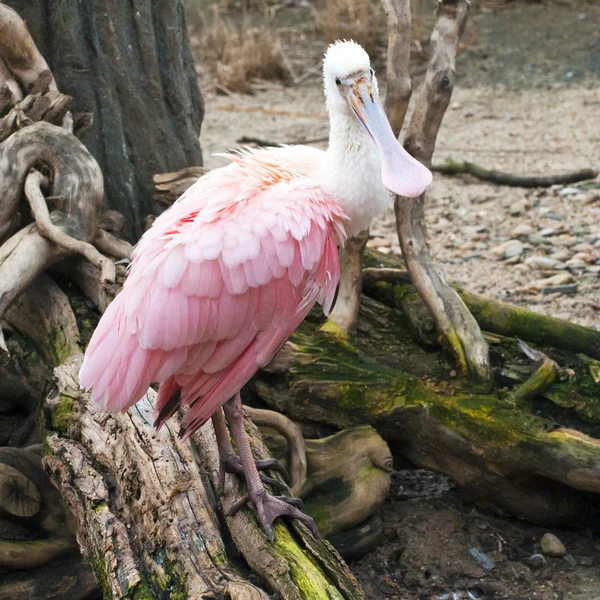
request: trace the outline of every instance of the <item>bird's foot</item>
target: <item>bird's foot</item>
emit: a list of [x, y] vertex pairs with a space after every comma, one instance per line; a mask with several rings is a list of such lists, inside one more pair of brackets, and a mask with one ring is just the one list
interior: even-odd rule
[[311, 532], [315, 539], [320, 539], [320, 535], [313, 519], [298, 509], [302, 506], [302, 501], [298, 498], [292, 498], [281, 496], [274, 496], [269, 494], [262, 485], [238, 499], [230, 508], [227, 513], [228, 516], [234, 516], [249, 500], [255, 506], [259, 522], [272, 543], [274, 540], [274, 532], [272, 526], [274, 520], [278, 517], [288, 517], [293, 519], [297, 519], [305, 524]]
[[[233, 452], [219, 455], [219, 467], [217, 485], [217, 490], [220, 496], [224, 493], [225, 473], [244, 475], [244, 471], [240, 457]], [[255, 464], [262, 482], [278, 489], [283, 489], [286, 487], [281, 481], [269, 476], [260, 471], [271, 470], [279, 473], [288, 483], [290, 479], [287, 471], [275, 458], [256, 460]]]

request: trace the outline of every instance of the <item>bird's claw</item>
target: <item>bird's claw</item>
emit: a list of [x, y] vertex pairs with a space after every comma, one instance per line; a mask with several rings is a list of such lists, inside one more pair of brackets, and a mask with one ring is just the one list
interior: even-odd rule
[[274, 533], [272, 524], [277, 517], [287, 517], [301, 521], [306, 525], [316, 539], [320, 539], [320, 535], [313, 519], [298, 509], [302, 506], [302, 501], [297, 498], [292, 498], [281, 496], [273, 496], [267, 493], [264, 488], [255, 494], [251, 492], [246, 494], [233, 503], [227, 512], [227, 516], [234, 516], [249, 500], [255, 506], [259, 522], [272, 543], [274, 540]]
[[[224, 493], [225, 473], [244, 475], [241, 459], [236, 454], [229, 454], [220, 458], [217, 482], [217, 491], [220, 496]], [[274, 458], [268, 459], [255, 460], [256, 467], [259, 471], [269, 470], [279, 472], [287, 483], [290, 479], [287, 470]], [[284, 490], [286, 486], [280, 481], [274, 478], [268, 476], [261, 472], [259, 474], [262, 483]]]

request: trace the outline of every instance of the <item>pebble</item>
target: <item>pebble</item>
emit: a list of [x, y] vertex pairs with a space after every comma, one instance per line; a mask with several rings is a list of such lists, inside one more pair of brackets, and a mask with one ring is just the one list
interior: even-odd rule
[[569, 267], [567, 268], [576, 269], [585, 269], [588, 265], [588, 263], [582, 260], [576, 259], [577, 258], [572, 258], [565, 263]]
[[530, 266], [534, 268], [543, 269], [553, 269], [559, 261], [553, 258], [544, 256], [530, 256], [525, 260], [525, 264]]
[[572, 252], [566, 249], [557, 249], [557, 250], [551, 253], [550, 257], [560, 262], [563, 262], [569, 260], [572, 256]]
[[572, 247], [573, 252], [583, 252], [592, 253], [594, 250], [594, 246], [590, 243], [584, 242], [580, 242]]
[[530, 225], [525, 223], [521, 223], [514, 228], [511, 234], [512, 237], [515, 238], [523, 236], [528, 236], [534, 233], [535, 229]]
[[593, 264], [596, 260], [596, 256], [593, 255], [587, 252], [578, 252], [573, 256], [571, 260], [578, 260], [588, 264]]
[[538, 234], [536, 233], [535, 233], [528, 236], [528, 241], [531, 245], [536, 246], [541, 244], [545, 242], [544, 238]]
[[511, 216], [519, 216], [528, 209], [528, 203], [525, 199], [514, 202], [509, 208], [509, 212]]
[[560, 286], [573, 283], [575, 280], [573, 276], [567, 272], [563, 272], [544, 279], [534, 281], [522, 291], [540, 291], [546, 288]]
[[569, 284], [549, 286], [545, 287], [540, 290], [543, 295], [556, 294], [571, 295], [577, 293], [577, 284], [573, 283], [574, 284]]
[[387, 246], [382, 246], [377, 248], [377, 250], [383, 254], [388, 255], [392, 253], [392, 251], [391, 247]]
[[545, 228], [539, 231], [539, 235], [543, 237], [548, 237], [553, 235], [555, 230], [552, 228]]
[[541, 540], [541, 548], [543, 553], [549, 556], [560, 557], [565, 556], [567, 552], [566, 548], [562, 542], [554, 534], [550, 533], [545, 533]]
[[564, 196], [574, 195], [580, 193], [580, 189], [573, 187], [566, 187], [559, 191], [559, 195]]
[[491, 249], [491, 252], [495, 255], [501, 258], [508, 259], [520, 256], [523, 252], [523, 243], [520, 241], [515, 239], [511, 239]]
[[555, 244], [566, 247], [570, 247], [575, 245], [578, 243], [578, 239], [568, 234], [563, 234], [558, 236], [555, 240]]

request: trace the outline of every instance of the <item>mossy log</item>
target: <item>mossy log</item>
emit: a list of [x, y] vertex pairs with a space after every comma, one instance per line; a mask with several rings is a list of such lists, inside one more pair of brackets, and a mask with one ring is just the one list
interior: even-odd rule
[[[77, 375], [83, 357], [77, 353], [56, 369], [57, 387], [47, 402], [48, 413], [45, 466], [77, 519], [79, 544], [91, 563], [105, 598], [200, 598], [223, 595], [234, 600], [268, 598], [267, 591], [277, 593], [284, 599], [358, 599], [364, 597], [360, 588], [333, 548], [326, 542], [315, 540], [301, 524], [295, 523], [289, 527], [280, 521], [275, 525], [276, 539], [272, 545], [260, 529], [251, 508], [240, 511], [233, 517], [225, 517], [227, 510], [239, 495], [237, 477], [227, 477], [223, 499], [215, 498], [218, 461], [214, 432], [210, 422], [193, 436], [193, 442], [182, 443], [177, 440], [177, 416], [157, 434], [152, 425], [153, 389], [126, 416], [94, 412], [90, 396], [79, 389]], [[250, 421], [246, 424], [256, 457], [266, 456], [266, 450]], [[261, 579], [254, 584], [248, 581], [248, 567]]]
[[[393, 449], [420, 466], [448, 474], [474, 498], [490, 501], [520, 517], [543, 522], [584, 522], [598, 506], [600, 481], [600, 363], [597, 359], [600, 332], [462, 292], [463, 297], [484, 331], [490, 352], [496, 387], [492, 393], [475, 393], [469, 382], [458, 376], [453, 358], [437, 342], [426, 322], [433, 320], [397, 260], [369, 251], [365, 259], [368, 269], [364, 276], [363, 294], [356, 333], [347, 335], [330, 322], [324, 323], [315, 313], [303, 324], [270, 365], [254, 378], [254, 392], [270, 407], [285, 413], [292, 419], [326, 424], [340, 429], [357, 425], [371, 424]], [[558, 365], [554, 381], [534, 382], [541, 366], [523, 352], [516, 337], [522, 338]], [[374, 269], [386, 268], [386, 277], [373, 277]], [[428, 335], [428, 345], [421, 342]]]

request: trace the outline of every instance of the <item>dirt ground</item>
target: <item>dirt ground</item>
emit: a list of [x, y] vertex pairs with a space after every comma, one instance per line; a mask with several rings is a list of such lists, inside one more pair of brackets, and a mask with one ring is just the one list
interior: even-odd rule
[[[483, 7], [475, 2], [457, 67], [458, 83], [439, 135], [434, 164], [448, 159], [473, 161], [488, 168], [524, 175], [559, 173], [589, 167], [600, 169], [600, 5], [595, 2], [557, 0], [553, 2], [487, 2]], [[556, 558], [540, 555], [540, 539], [548, 529], [513, 520], [489, 508], [470, 506], [445, 479], [419, 471], [396, 472], [393, 492], [385, 503], [386, 539], [378, 549], [352, 566], [370, 599], [445, 600], [464, 598], [518, 600], [600, 600], [600, 539], [587, 531], [550, 530], [566, 545], [566, 556]], [[468, 177], [436, 177], [428, 193], [427, 218], [431, 247], [447, 278], [469, 290], [600, 329], [600, 181], [535, 190], [494, 186]], [[225, 164], [212, 154], [239, 146], [242, 135], [273, 143], [301, 143], [326, 137], [328, 128], [318, 70], [325, 43], [291, 27], [281, 29], [287, 60], [300, 84], [256, 83], [254, 95], [216, 94], [205, 79], [206, 116], [201, 137], [206, 167]], [[391, 207], [371, 228], [371, 244], [387, 252], [399, 252]], [[312, 7], [279, 10], [276, 26], [287, 27], [282, 13], [288, 10], [288, 21], [303, 24]], [[557, 278], [570, 293], [542, 293], [547, 278]], [[426, 58], [415, 49], [415, 88], [420, 82]], [[483, 553], [493, 566], [482, 567], [471, 551]], [[425, 8], [420, 24], [431, 22], [431, 6]], [[383, 79], [382, 54], [374, 59]], [[323, 149], [327, 142], [314, 142]]]

